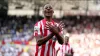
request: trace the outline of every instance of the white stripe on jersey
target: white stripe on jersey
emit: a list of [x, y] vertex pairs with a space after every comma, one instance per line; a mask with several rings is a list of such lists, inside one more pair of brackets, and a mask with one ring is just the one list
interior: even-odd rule
[[68, 45], [62, 45], [60, 48], [60, 50], [61, 56], [64, 56], [67, 51], [68, 54], [68, 50], [71, 50], [71, 47]]
[[[52, 47], [53, 43], [52, 42], [50, 48], [49, 53], [50, 51], [49, 55], [52, 56]], [[50, 31], [48, 31], [48, 34], [50, 34]], [[52, 38], [51, 37], [51, 39], [52, 39]], [[48, 44], [48, 46], [49, 46], [49, 45]]]
[[[42, 54], [45, 54], [43, 56], [47, 56], [47, 54], [49, 54], [49, 56], [52, 56], [53, 53], [54, 51], [52, 52], [53, 49], [52, 45], [53, 46], [53, 43], [55, 43], [55, 41], [52, 39], [52, 41], [51, 41], [51, 39], [45, 43], [45, 49], [41, 49], [44, 48], [44, 46], [42, 45], [41, 46], [38, 46], [38, 53], [35, 53], [38, 54], [38, 56], [42, 55]], [[44, 24], [45, 22], [44, 20], [41, 20], [40, 22], [38, 22], [38, 27], [40, 28], [42, 24], [42, 34], [44, 35], [45, 33], [44, 27], [46, 26]], [[48, 29], [46, 34], [48, 34], [46, 36], [50, 34], [50, 31]], [[41, 34], [41, 32], [39, 28], [38, 35], [40, 35]], [[49, 51], [49, 53], [47, 53]], [[52, 37], [55, 38], [55, 37]], [[51, 43], [52, 42], [52, 43]], [[50, 44], [50, 45], [49, 45]], [[55, 55], [54, 56], [55, 56]]]
[[50, 47], [50, 56], [52, 56], [52, 44]]
[[[44, 56], [48, 55], [47, 54], [47, 52], [49, 48], [48, 49], [49, 43], [49, 41], [47, 41], [46, 44], [45, 48], [46, 47], [45, 49]], [[47, 30], [47, 35], [49, 35], [49, 30]]]
[[44, 33], [44, 29], [45, 25], [44, 27], [43, 22], [41, 19], [42, 31], [43, 35]]
[[47, 47], [45, 49], [44, 56], [48, 55], [47, 54], [48, 46], [49, 42], [48, 40], [45, 47]]
[[[38, 52], [38, 56], [42, 55], [41, 54], [41, 50], [42, 46], [39, 46]], [[38, 22], [39, 32], [38, 30], [38, 35], [42, 34], [41, 33], [40, 30], [40, 22]]]
[[[45, 48], [46, 47], [44, 52], [44, 56], [46, 56], [47, 53], [46, 53], [48, 49], [49, 40], [48, 42], [47, 40], [46, 44]], [[44, 35], [44, 27], [46, 26], [43, 25], [43, 21], [41, 19], [42, 31]]]
[[41, 54], [41, 50], [42, 46], [39, 46], [38, 51], [38, 56], [42, 55]]
[[41, 34], [40, 29], [40, 22], [38, 22], [38, 28], [39, 26], [38, 35], [40, 35]]

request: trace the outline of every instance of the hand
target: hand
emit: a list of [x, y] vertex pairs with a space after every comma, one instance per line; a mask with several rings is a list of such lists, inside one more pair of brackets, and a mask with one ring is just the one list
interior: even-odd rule
[[65, 53], [65, 56], [73, 56], [69, 53]]
[[49, 30], [53, 33], [55, 34], [59, 33], [58, 27], [55, 25], [51, 25], [51, 23], [49, 22], [47, 22], [45, 28]]
[[59, 30], [60, 30], [66, 26], [64, 24], [61, 20], [60, 23], [58, 25]]

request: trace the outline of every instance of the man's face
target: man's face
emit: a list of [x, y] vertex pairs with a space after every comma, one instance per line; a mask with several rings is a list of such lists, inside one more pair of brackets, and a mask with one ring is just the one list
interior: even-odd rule
[[45, 5], [44, 8], [44, 16], [48, 17], [52, 17], [52, 16], [54, 12], [52, 7], [50, 6], [52, 5], [47, 4], [49, 5]]
[[69, 40], [69, 37], [66, 37], [65, 39], [65, 43], [68, 44]]

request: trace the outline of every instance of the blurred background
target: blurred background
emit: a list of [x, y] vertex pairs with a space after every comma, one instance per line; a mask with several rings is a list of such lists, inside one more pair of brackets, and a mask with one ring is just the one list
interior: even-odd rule
[[29, 40], [33, 33], [34, 24], [38, 21], [42, 19], [43, 19], [43, 15], [42, 10], [43, 6], [48, 3], [52, 5], [54, 9], [54, 15], [53, 17], [55, 21], [59, 23], [61, 21], [63, 21], [65, 24], [65, 30], [64, 28], [65, 35], [68, 34], [70, 35], [70, 42], [72, 46], [74, 49], [75, 55], [73, 56], [100, 56], [100, 0], [0, 0], [0, 56], [34, 56], [35, 49], [35, 45], [36, 43], [35, 38], [31, 41], [27, 41]]

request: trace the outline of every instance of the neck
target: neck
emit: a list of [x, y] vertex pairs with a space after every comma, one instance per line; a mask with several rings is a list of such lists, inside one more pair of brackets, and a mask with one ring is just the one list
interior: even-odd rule
[[45, 16], [46, 20], [50, 22], [52, 19], [51, 17], [46, 17]]
[[65, 43], [65, 45], [68, 45], [68, 43]]

